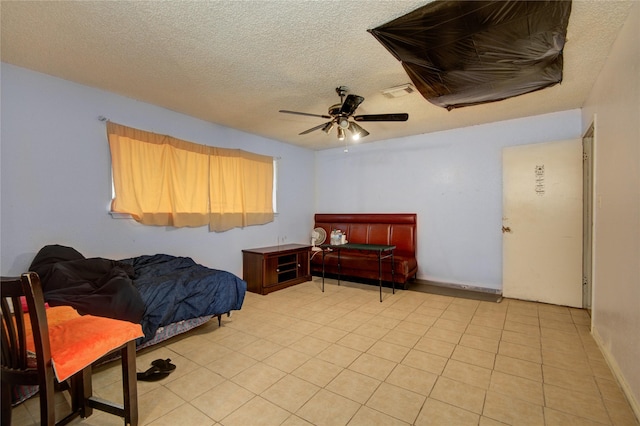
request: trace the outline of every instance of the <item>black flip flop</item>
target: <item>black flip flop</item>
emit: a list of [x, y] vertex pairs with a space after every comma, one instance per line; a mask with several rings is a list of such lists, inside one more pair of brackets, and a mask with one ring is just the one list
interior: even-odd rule
[[147, 381], [151, 382], [160, 380], [166, 377], [171, 373], [167, 372], [162, 372], [157, 366], [153, 366], [144, 372], [137, 372], [137, 381]]
[[169, 358], [165, 360], [161, 359], [154, 360], [151, 364], [151, 365], [156, 367], [158, 368], [160, 372], [166, 373], [170, 373], [174, 371], [176, 369], [176, 365], [175, 365], [171, 363]]

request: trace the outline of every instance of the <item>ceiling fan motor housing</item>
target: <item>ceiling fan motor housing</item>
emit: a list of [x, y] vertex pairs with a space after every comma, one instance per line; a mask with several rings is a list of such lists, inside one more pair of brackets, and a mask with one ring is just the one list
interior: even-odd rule
[[336, 116], [340, 114], [340, 109], [341, 111], [342, 104], [337, 104], [330, 106], [328, 110], [328, 114], [332, 116]]

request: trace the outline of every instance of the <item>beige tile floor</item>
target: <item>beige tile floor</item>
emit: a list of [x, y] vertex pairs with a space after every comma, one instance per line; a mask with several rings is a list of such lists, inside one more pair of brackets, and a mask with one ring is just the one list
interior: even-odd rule
[[[328, 280], [324, 294], [320, 290], [320, 278], [265, 296], [247, 293], [243, 309], [224, 319], [220, 328], [215, 319], [195, 330], [138, 353], [137, 369], [143, 372], [155, 358], [169, 358], [178, 366], [175, 372], [160, 382], [138, 382], [139, 424], [152, 426], [169, 425], [409, 425], [638, 425], [636, 418], [589, 332], [589, 316], [584, 310], [507, 299], [493, 303], [408, 291], [384, 291], [384, 301], [380, 304], [377, 287]], [[94, 374], [94, 394], [121, 401], [118, 361], [97, 369]], [[14, 409], [14, 425], [30, 425], [38, 423], [37, 396]], [[89, 419], [76, 419], [72, 424], [121, 425], [122, 419], [96, 411]], [[67, 404], [61, 393], [57, 411], [62, 412]]]

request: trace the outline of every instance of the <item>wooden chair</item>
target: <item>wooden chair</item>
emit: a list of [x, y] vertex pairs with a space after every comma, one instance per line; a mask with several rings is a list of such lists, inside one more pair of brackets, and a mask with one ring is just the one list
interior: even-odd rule
[[[135, 352], [135, 338], [143, 336], [140, 325], [118, 320], [87, 315], [73, 318], [54, 325], [48, 325], [47, 313], [59, 308], [46, 309], [40, 279], [36, 273], [30, 272], [17, 278], [1, 278], [2, 337], [1, 368], [2, 397], [2, 426], [9, 426], [11, 422], [11, 409], [13, 388], [18, 385], [39, 386], [41, 425], [63, 425], [78, 416], [89, 417], [95, 408], [124, 418], [125, 425], [137, 425], [138, 418]], [[91, 364], [113, 350], [119, 350], [122, 361], [123, 404], [117, 404], [92, 396]], [[71, 413], [56, 423], [54, 408], [54, 387], [57, 379], [60, 384], [67, 384], [71, 397]], [[26, 313], [21, 300], [22, 295], [26, 300]]]

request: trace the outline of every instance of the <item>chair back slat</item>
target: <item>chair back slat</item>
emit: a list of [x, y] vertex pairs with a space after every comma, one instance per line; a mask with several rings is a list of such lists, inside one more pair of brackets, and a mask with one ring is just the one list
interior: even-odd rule
[[17, 369], [28, 369], [28, 362], [27, 355], [28, 357], [27, 342], [27, 334], [25, 316], [20, 298], [16, 297], [12, 298], [14, 308], [14, 316], [17, 332], [18, 363]]
[[2, 367], [15, 370], [24, 370], [27, 366], [26, 334], [24, 328], [24, 315], [20, 298], [24, 293], [22, 279], [19, 277], [14, 279], [7, 279], [3, 278], [2, 285], [2, 341], [3, 345], [2, 358]]
[[2, 345], [1, 360], [2, 366], [12, 366], [16, 364], [16, 356], [14, 355], [17, 344], [15, 336], [16, 334], [14, 329], [11, 325], [12, 319], [11, 312], [11, 308], [10, 308], [6, 298], [2, 297], [0, 301], [1, 305], [2, 319]]

